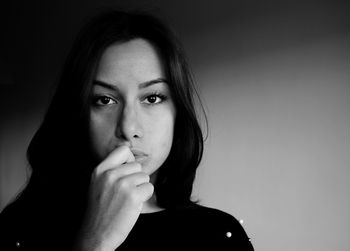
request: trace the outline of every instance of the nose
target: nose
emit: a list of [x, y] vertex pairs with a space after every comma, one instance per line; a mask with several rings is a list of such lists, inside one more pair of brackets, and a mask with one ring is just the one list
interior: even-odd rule
[[119, 114], [116, 129], [116, 137], [128, 141], [136, 140], [134, 139], [139, 138], [143, 137], [142, 126], [140, 122], [139, 113], [136, 106], [131, 104], [129, 105], [124, 105], [122, 109]]

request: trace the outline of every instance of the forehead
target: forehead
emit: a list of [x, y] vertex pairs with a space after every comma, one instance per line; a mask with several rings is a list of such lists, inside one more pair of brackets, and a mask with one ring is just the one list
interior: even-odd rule
[[127, 42], [113, 44], [106, 49], [103, 54], [99, 63], [96, 75], [96, 79], [110, 83], [119, 82], [127, 82], [132, 81], [143, 82], [160, 77], [165, 78], [165, 74], [163, 61], [156, 47], [146, 40], [142, 39], [134, 39]]

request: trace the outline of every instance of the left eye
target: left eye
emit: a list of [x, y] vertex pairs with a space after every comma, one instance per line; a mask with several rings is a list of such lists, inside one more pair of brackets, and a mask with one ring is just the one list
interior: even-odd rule
[[143, 102], [147, 104], [156, 104], [161, 102], [165, 99], [159, 95], [153, 94], [154, 95], [150, 95], [145, 98]]

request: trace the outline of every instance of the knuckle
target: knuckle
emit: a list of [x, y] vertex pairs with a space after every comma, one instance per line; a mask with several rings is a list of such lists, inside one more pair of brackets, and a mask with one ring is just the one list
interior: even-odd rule
[[104, 177], [104, 179], [106, 183], [111, 185], [115, 183], [116, 179], [117, 178], [115, 173], [110, 170], [106, 171], [105, 171], [103, 175]]
[[147, 183], [147, 186], [146, 186], [149, 192], [149, 193], [153, 193], [154, 191], [154, 187], [152, 183]]
[[103, 167], [100, 163], [93, 171], [92, 174], [92, 178], [96, 179], [101, 175]]
[[130, 181], [129, 183], [128, 179], [124, 178], [121, 178], [118, 182], [118, 189], [126, 191], [127, 190], [129, 190], [130, 186]]
[[150, 176], [146, 173], [144, 172], [140, 172], [141, 177], [146, 183], [150, 182]]

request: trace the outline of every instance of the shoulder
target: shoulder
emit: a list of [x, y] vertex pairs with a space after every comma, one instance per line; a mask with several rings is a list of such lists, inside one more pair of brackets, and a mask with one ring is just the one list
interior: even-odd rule
[[228, 213], [219, 209], [196, 204], [183, 210], [185, 211], [189, 214], [196, 217], [204, 217], [209, 220], [213, 219], [218, 220], [222, 220], [226, 221], [227, 220], [236, 222], [234, 223], [239, 223], [236, 219], [235, 217]]
[[186, 217], [190, 218], [201, 226], [204, 226], [208, 228], [220, 228], [224, 230], [238, 233], [241, 235], [246, 236], [245, 232], [242, 226], [236, 218], [232, 215], [226, 212], [216, 208], [208, 207], [200, 205], [196, 205], [186, 209], [185, 208], [183, 213]]
[[[55, 223], [58, 221], [64, 222], [61, 216], [56, 216], [57, 220], [52, 218], [53, 212], [39, 206], [33, 204], [37, 203], [31, 203], [24, 197], [19, 197], [3, 209], [0, 214], [0, 236], [4, 239], [0, 243], [0, 250], [46, 250], [50, 245], [50, 250], [65, 250], [63, 249], [59, 249], [64, 243], [64, 238], [62, 234], [63, 230], [65, 234], [69, 233], [69, 229], [64, 229]], [[55, 247], [52, 247], [51, 243], [58, 241], [54, 238], [59, 238], [60, 242], [55, 245]]]
[[178, 214], [182, 216], [182, 221], [186, 222], [186, 231], [199, 241], [209, 247], [215, 246], [215, 249], [220, 250], [219, 247], [223, 250], [253, 250], [253, 248], [249, 238], [240, 222], [232, 215], [219, 209], [198, 205], [193, 205], [193, 206], [181, 209], [179, 209]]
[[0, 215], [0, 235], [3, 239], [3, 240], [0, 245], [0, 250], [15, 250], [19, 244], [17, 244], [21, 237], [22, 236], [21, 229], [23, 227], [21, 223], [21, 215], [18, 204], [20, 204], [16, 201], [15, 201], [6, 206], [1, 212]]

